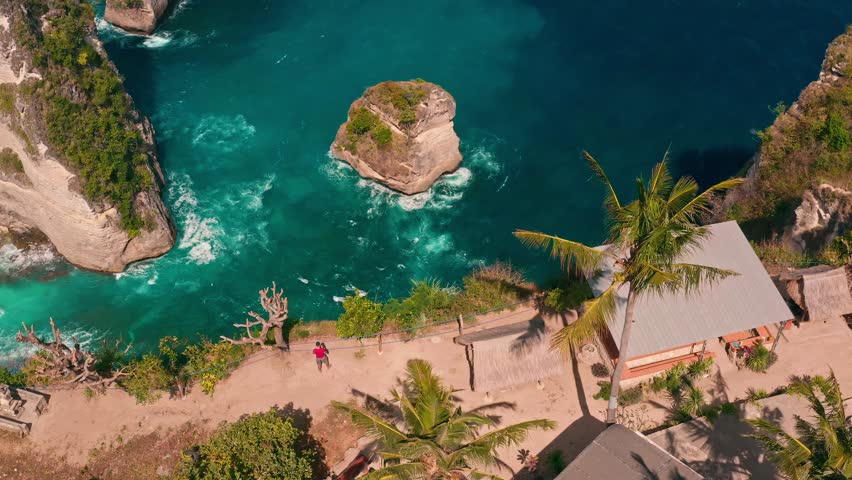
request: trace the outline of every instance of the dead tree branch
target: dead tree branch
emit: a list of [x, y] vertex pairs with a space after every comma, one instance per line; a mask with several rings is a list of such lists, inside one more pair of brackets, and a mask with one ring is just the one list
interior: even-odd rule
[[[266, 318], [253, 311], [247, 312], [250, 317], [243, 323], [235, 323], [234, 327], [246, 329], [246, 335], [238, 340], [221, 335], [221, 339], [235, 345], [251, 344], [265, 346], [270, 331], [272, 331], [275, 342], [275, 347], [283, 349], [289, 349], [285, 336], [284, 331], [287, 326], [288, 314], [288, 300], [283, 295], [283, 289], [278, 289], [273, 281], [270, 295], [270, 287], [259, 291], [260, 303], [267, 314]], [[260, 331], [253, 330], [260, 325]]]

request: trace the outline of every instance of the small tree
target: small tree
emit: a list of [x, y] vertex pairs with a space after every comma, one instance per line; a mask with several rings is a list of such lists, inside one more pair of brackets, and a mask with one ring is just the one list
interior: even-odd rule
[[132, 361], [127, 368], [127, 376], [121, 380], [121, 386], [141, 404], [152, 403], [162, 397], [162, 391], [168, 390], [173, 383], [173, 378], [165, 368], [159, 356], [152, 354], [146, 354], [140, 359]]
[[337, 321], [337, 334], [341, 337], [355, 337], [360, 338], [372, 336], [380, 332], [383, 326], [385, 318], [385, 314], [381, 304], [370, 300], [360, 292], [357, 292], [353, 295], [345, 298], [343, 304], [344, 312]]
[[[222, 335], [221, 339], [232, 344], [253, 344], [265, 347], [271, 330], [274, 339], [275, 347], [286, 350], [290, 350], [286, 337], [286, 330], [293, 326], [288, 321], [288, 300], [283, 295], [283, 289], [278, 290], [274, 281], [271, 288], [260, 290], [259, 294], [262, 307], [267, 313], [267, 319], [252, 310], [247, 314], [255, 320], [247, 319], [244, 324], [235, 323], [234, 327], [245, 327], [247, 336], [239, 339], [233, 339]], [[259, 325], [261, 329], [256, 332], [252, 330]]]
[[247, 416], [230, 425], [223, 424], [208, 442], [197, 447], [196, 455], [185, 455], [175, 476], [176, 480], [221, 480], [244, 479], [269, 480], [310, 480], [323, 472], [314, 471], [318, 453], [311, 445], [305, 433], [294, 426], [291, 418], [281, 418], [274, 409], [264, 413]]

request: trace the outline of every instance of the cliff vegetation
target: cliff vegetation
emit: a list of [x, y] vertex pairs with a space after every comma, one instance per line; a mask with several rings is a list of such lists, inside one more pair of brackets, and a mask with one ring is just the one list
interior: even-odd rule
[[823, 211], [818, 215], [839, 214], [831, 223], [832, 234], [827, 242], [821, 242], [822, 249], [800, 248], [783, 240], [785, 235], [790, 236], [791, 226], [802, 213], [796, 209], [802, 204], [805, 191], [819, 191], [820, 186], [827, 184], [837, 189], [849, 190], [852, 183], [852, 26], [845, 33], [833, 41], [828, 48], [819, 79], [808, 86], [793, 105], [789, 108], [781, 102], [773, 109], [777, 115], [772, 125], [757, 133], [760, 143], [759, 151], [749, 173], [749, 180], [745, 185], [729, 194], [722, 207], [723, 217], [740, 222], [750, 237], [758, 241], [758, 250], [767, 258], [795, 258], [801, 261], [818, 260], [843, 263], [843, 247], [850, 231], [849, 219], [841, 212], [832, 213]]
[[[24, 0], [23, 9], [14, 9], [12, 30], [17, 44], [21, 46], [42, 78], [31, 78], [16, 87], [6, 84], [0, 94], [0, 110], [11, 111], [15, 109], [15, 98], [31, 106], [36, 130], [44, 135], [43, 141], [60, 155], [79, 176], [82, 191], [89, 201], [113, 204], [120, 213], [123, 227], [133, 238], [145, 224], [145, 218], [134, 211], [133, 200], [140, 190], [150, 187], [154, 181], [149, 168], [149, 148], [138, 127], [139, 119], [116, 71], [105, 55], [96, 38], [93, 7], [87, 2], [79, 0]], [[21, 129], [20, 133], [31, 148], [33, 141]]]

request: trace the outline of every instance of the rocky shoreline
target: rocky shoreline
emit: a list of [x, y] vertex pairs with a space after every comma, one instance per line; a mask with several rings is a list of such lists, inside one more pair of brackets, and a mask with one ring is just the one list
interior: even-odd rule
[[[0, 85], [0, 159], [0, 223], [7, 231], [20, 233], [29, 230], [42, 233], [65, 259], [78, 267], [101, 272], [120, 272], [133, 262], [162, 255], [171, 249], [175, 242], [175, 227], [160, 194], [165, 181], [157, 160], [154, 130], [147, 118], [139, 113], [124, 90], [114, 66], [109, 61], [95, 33], [93, 10], [85, 9], [72, 20], [83, 29], [85, 43], [77, 57], [78, 64], [92, 65], [93, 73], [102, 77], [102, 82], [116, 81], [110, 102], [121, 104], [114, 111], [126, 111], [125, 117], [101, 128], [111, 129], [101, 135], [126, 135], [126, 142], [101, 145], [107, 139], [90, 137], [93, 145], [80, 145], [71, 150], [68, 142], [80, 141], [75, 137], [57, 144], [57, 131], [64, 135], [69, 126], [59, 130], [51, 123], [61, 121], [50, 111], [59, 104], [87, 112], [92, 122], [104, 107], [77, 83], [84, 81], [53, 63], [30, 38], [22, 37], [37, 11], [15, 8], [11, 0], [0, 5]], [[82, 171], [74, 165], [84, 161], [84, 169], [125, 169], [137, 179], [131, 183], [104, 184], [98, 171]], [[47, 0], [30, 7], [47, 9], [43, 18], [58, 19], [71, 13]], [[134, 150], [116, 151], [104, 156], [99, 153], [102, 149], [132, 144]], [[65, 85], [58, 91], [52, 89], [50, 79], [63, 74]], [[112, 197], [92, 194], [94, 187], [110, 193]], [[115, 202], [118, 194], [127, 199], [125, 205]], [[65, 155], [70, 152], [78, 156], [72, 160]], [[47, 29], [53, 28], [48, 20]]]

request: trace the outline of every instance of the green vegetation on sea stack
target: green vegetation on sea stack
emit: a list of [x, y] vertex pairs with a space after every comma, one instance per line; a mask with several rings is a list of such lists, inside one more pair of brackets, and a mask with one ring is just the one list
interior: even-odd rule
[[[41, 72], [42, 79], [30, 79], [20, 85], [18, 94], [35, 106], [36, 128], [46, 133], [46, 143], [61, 155], [79, 175], [84, 193], [91, 201], [106, 201], [118, 208], [125, 228], [132, 237], [143, 227], [143, 219], [134, 213], [133, 200], [138, 192], [152, 184], [153, 179], [148, 168], [148, 149], [137, 124], [131, 101], [124, 91], [121, 80], [112, 66], [93, 45], [96, 40], [93, 7], [87, 2], [79, 0], [25, 0], [25, 9], [15, 9], [13, 32], [18, 42], [32, 59], [33, 65]], [[7, 109], [8, 99], [0, 95], [0, 108]]]

